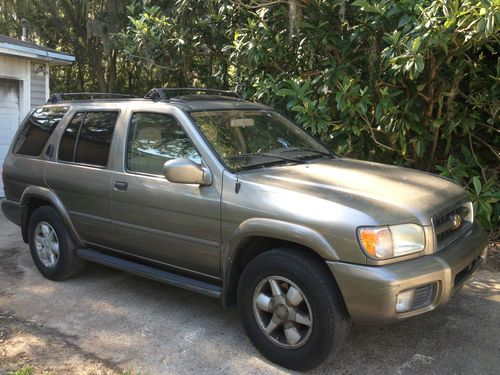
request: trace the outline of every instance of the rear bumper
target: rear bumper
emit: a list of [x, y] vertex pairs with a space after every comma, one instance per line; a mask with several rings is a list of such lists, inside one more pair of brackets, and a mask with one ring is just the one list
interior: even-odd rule
[[[487, 234], [476, 222], [470, 232], [439, 253], [385, 266], [367, 266], [350, 264], [339, 262], [326, 262], [336, 280], [353, 321], [360, 324], [376, 324], [393, 322], [424, 313], [448, 302], [453, 295], [474, 272], [479, 266], [486, 255], [488, 240]], [[417, 305], [415, 309], [402, 313], [396, 313], [396, 303], [397, 295], [403, 291], [421, 287], [423, 291], [428, 291], [428, 299]]]
[[19, 203], [12, 201], [9, 200], [5, 198], [1, 200], [1, 208], [3, 213], [8, 220], [18, 225], [21, 225], [21, 212]]

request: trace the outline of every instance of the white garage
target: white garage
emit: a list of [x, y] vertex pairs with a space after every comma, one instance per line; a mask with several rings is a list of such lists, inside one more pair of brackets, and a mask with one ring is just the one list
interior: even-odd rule
[[[35, 44], [6, 36], [0, 34], [0, 166], [1, 166], [11, 142], [20, 122], [33, 107], [44, 104], [49, 97], [49, 81], [50, 67], [56, 65], [69, 64], [75, 61], [74, 56], [48, 48], [42, 47]], [[0, 179], [0, 197], [4, 197], [3, 185]]]

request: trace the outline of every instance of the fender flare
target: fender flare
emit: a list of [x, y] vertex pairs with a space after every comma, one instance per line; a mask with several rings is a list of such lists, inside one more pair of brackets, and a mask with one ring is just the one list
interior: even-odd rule
[[21, 227], [23, 239], [26, 243], [28, 239], [27, 233], [28, 221], [28, 203], [30, 198], [35, 198], [45, 200], [51, 204], [61, 216], [66, 226], [77, 246], [83, 246], [83, 243], [76, 230], [72, 222], [68, 212], [60, 198], [51, 190], [45, 187], [35, 186], [29, 186], [24, 191], [20, 200], [21, 222]]
[[240, 251], [245, 251], [240, 247], [248, 238], [255, 237], [264, 237], [272, 239], [283, 240], [301, 245], [310, 249], [316, 253], [325, 260], [334, 261], [339, 261], [339, 256], [335, 250], [322, 234], [315, 230], [306, 226], [278, 220], [265, 218], [252, 218], [242, 222], [229, 240], [223, 245], [222, 260], [223, 277], [224, 281], [223, 300], [225, 306], [228, 298], [227, 294], [231, 292], [235, 262], [234, 262]]

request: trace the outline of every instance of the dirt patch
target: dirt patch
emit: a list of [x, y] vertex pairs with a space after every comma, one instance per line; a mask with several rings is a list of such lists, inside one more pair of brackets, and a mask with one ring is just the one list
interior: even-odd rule
[[[83, 351], [71, 342], [63, 335], [54, 330], [48, 329], [38, 325], [18, 319], [9, 312], [0, 312], [0, 374], [8, 374], [22, 369], [33, 375], [45, 374], [98, 375], [107, 375], [124, 374], [121, 370], [114, 364]], [[130, 370], [127, 374], [134, 374]]]
[[485, 262], [483, 263], [482, 268], [491, 271], [500, 271], [500, 230], [497, 230], [490, 233], [490, 242], [488, 248], [488, 255]]

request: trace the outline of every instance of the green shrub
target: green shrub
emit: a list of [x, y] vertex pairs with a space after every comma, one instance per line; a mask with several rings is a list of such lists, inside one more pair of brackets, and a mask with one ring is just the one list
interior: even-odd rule
[[[168, 1], [142, 0], [129, 8], [131, 22], [127, 32], [121, 35], [128, 51], [135, 56], [141, 55], [167, 85], [188, 84], [237, 88], [245, 97], [265, 102], [285, 111], [299, 123], [318, 135], [340, 154], [427, 170], [451, 178], [468, 189], [477, 210], [477, 217], [489, 230], [498, 226], [500, 214], [500, 190], [498, 182], [500, 134], [499, 126], [500, 92], [499, 36], [500, 1], [448, 0], [421, 1], [401, 0], [358, 0], [351, 2], [343, 0], [292, 0], [262, 7], [257, 0], [245, 6], [243, 2], [179, 0], [171, 8]], [[293, 13], [288, 3], [298, 5]], [[157, 69], [160, 64], [169, 69]]]

